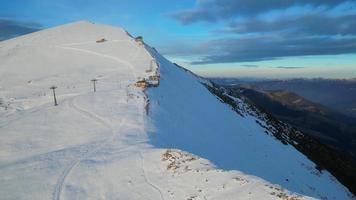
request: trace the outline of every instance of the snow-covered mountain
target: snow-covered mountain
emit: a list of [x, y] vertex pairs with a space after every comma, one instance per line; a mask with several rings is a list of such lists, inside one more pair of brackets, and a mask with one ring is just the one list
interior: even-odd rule
[[[131, 37], [124, 29], [82, 21], [37, 32], [9, 40], [0, 42], [0, 199], [192, 199], [353, 199], [352, 194], [326, 171], [317, 171], [314, 163], [290, 145], [284, 145], [271, 134], [265, 134], [264, 120], [248, 110], [242, 116], [203, 86], [212, 84], [171, 63], [147, 45]], [[53, 106], [52, 86], [56, 86], [58, 106]], [[135, 83], [144, 84], [143, 78], [153, 84], [144, 89]], [[242, 100], [234, 98], [242, 109], [249, 109]], [[97, 91], [93, 92], [92, 78], [97, 78]], [[159, 75], [159, 86], [155, 85], [155, 75]]]

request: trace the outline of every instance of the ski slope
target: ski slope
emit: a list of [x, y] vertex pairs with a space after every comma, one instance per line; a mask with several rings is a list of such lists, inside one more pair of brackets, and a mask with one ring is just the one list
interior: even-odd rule
[[[339, 199], [352, 199], [347, 190], [326, 172], [316, 174], [313, 163], [289, 146], [285, 146], [264, 133], [253, 117], [241, 118], [220, 102], [204, 88], [194, 76], [178, 68], [147, 46], [140, 45], [121, 28], [82, 21], [41, 31], [9, 40], [0, 42], [0, 199], [191, 199], [309, 199], [316, 198]], [[132, 85], [137, 79], [151, 76], [147, 71], [153, 58], [159, 63], [161, 76], [160, 86], [145, 91]], [[57, 86], [56, 92], [59, 105], [53, 106], [52, 91], [48, 88], [53, 85]], [[93, 92], [91, 78], [97, 78], [97, 92]], [[148, 116], [145, 109], [148, 98], [150, 103]], [[100, 38], [105, 38], [107, 42], [97, 43]]]

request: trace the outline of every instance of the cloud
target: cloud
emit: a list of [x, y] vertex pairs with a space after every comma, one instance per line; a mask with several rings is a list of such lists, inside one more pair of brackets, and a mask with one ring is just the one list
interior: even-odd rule
[[0, 41], [8, 39], [15, 37], [33, 32], [40, 30], [40, 25], [36, 23], [24, 22], [17, 21], [13, 20], [4, 19], [0, 19]]
[[331, 16], [325, 13], [314, 13], [310, 14], [301, 15], [293, 16], [284, 16], [275, 20], [269, 20], [269, 21], [256, 18], [237, 22], [230, 23], [229, 27], [224, 31], [231, 32], [240, 34], [263, 33], [270, 33], [272, 32], [280, 34], [287, 34], [313, 36], [322, 36], [343, 35], [356, 35], [356, 14], [350, 14], [335, 16]]
[[[213, 40], [209, 39], [194, 47], [188, 47], [190, 54], [199, 57], [191, 64], [208, 64], [273, 60], [285, 57], [300, 56], [325, 55], [332, 55], [356, 53], [356, 12], [351, 8], [356, 5], [354, 1], [344, 0], [274, 0], [268, 1], [246, 0], [198, 0], [196, 7], [191, 9], [178, 11], [171, 15], [183, 24], [188, 24], [201, 21], [210, 22], [222, 21], [226, 23], [217, 23], [221, 27], [218, 31], [214, 30], [214, 34], [217, 39]], [[272, 11], [286, 9], [294, 6], [301, 6], [294, 12], [277, 12], [272, 15], [260, 15]], [[177, 51], [177, 54], [189, 56], [185, 51]], [[300, 9], [308, 7], [306, 10]]]
[[287, 67], [283, 66], [279, 66], [275, 68], [284, 69], [302, 69], [306, 67]]
[[240, 65], [240, 66], [252, 68], [256, 68], [260, 66], [259, 65], [245, 64], [244, 65]]
[[224, 19], [232, 18], [238, 16], [255, 16], [259, 14], [275, 10], [283, 10], [295, 6], [303, 6], [308, 5], [314, 7], [318, 7], [322, 6], [326, 9], [351, 1], [347, 0], [273, 0], [269, 1], [251, 0], [197, 0], [196, 6], [195, 8], [176, 11], [169, 15], [183, 24], [188, 24], [200, 21], [213, 22]]
[[206, 55], [200, 60], [192, 62], [192, 64], [209, 64], [220, 63], [243, 62], [255, 61], [272, 60], [284, 57], [295, 56], [318, 55], [332, 55], [352, 53], [356, 53], [356, 38], [331, 38], [327, 37], [321, 38], [318, 37], [314, 38], [285, 38], [277, 36], [262, 36], [260, 37], [220, 39], [209, 41], [198, 47], [196, 51]]

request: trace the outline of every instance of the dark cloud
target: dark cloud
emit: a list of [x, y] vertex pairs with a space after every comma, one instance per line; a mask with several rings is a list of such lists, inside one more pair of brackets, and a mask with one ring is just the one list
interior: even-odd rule
[[242, 65], [240, 65], [244, 67], [255, 68], [259, 67], [259, 65], [246, 64]]
[[283, 66], [279, 66], [275, 68], [284, 69], [302, 69], [306, 67], [287, 67]]
[[267, 1], [255, 0], [198, 0], [195, 8], [177, 11], [171, 14], [172, 17], [179, 21], [183, 24], [187, 24], [199, 21], [203, 21], [214, 22], [222, 19], [226, 19], [238, 16], [253, 16], [270, 11], [275, 10], [281, 10], [286, 9], [293, 6], [303, 6], [307, 5], [315, 7], [322, 6], [326, 9], [347, 2], [351, 2], [348, 0], [271, 0]]
[[8, 39], [15, 37], [33, 32], [40, 30], [41, 26], [39, 24], [33, 23], [28, 23], [11, 20], [4, 19], [0, 19], [0, 41]]
[[271, 60], [283, 57], [295, 56], [318, 55], [332, 55], [352, 53], [356, 53], [356, 39], [352, 38], [331, 38], [327, 37], [321, 38], [320, 37], [314, 38], [282, 38], [277, 36], [273, 37], [262, 36], [262, 37], [220, 39], [207, 42], [197, 49], [196, 52], [207, 55], [201, 60], [193, 62], [191, 64], [201, 64], [224, 63], [237, 62], [256, 61]]
[[[205, 64], [238, 62], [272, 60], [284, 57], [297, 56], [322, 55], [332, 55], [352, 53], [356, 53], [356, 12], [352, 9], [356, 2], [347, 0], [272, 0], [268, 1], [246, 0], [198, 0], [195, 8], [176, 12], [172, 16], [183, 24], [187, 24], [199, 21], [215, 22], [220, 20], [224, 22], [225, 26], [220, 29], [217, 33], [220, 39], [208, 41], [195, 48], [191, 48], [190, 54], [203, 58], [191, 64]], [[281, 10], [289, 8], [294, 6], [300, 6], [304, 8], [303, 12], [278, 12], [266, 19], [261, 15], [270, 11]]]
[[242, 34], [259, 33], [270, 33], [272, 32], [280, 34], [299, 35], [313, 36], [340, 35], [356, 35], [356, 14], [351, 14], [335, 16], [331, 16], [325, 13], [318, 13], [314, 14], [310, 14], [294, 16], [284, 16], [275, 20], [271, 21], [263, 20], [255, 18], [238, 22], [231, 23], [226, 31], [231, 32]]

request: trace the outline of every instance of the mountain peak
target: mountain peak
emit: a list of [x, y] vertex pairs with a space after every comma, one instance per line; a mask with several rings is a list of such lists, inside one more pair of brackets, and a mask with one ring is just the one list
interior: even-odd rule
[[16, 38], [1, 42], [3, 43], [7, 43], [11, 46], [34, 45], [41, 45], [45, 46], [52, 45], [62, 45], [76, 43], [94, 42], [97, 40], [105, 38], [107, 40], [125, 40], [131, 38], [123, 28], [107, 25], [94, 23], [84, 20], [81, 21], [78, 21], [42, 30], [35, 32]]

